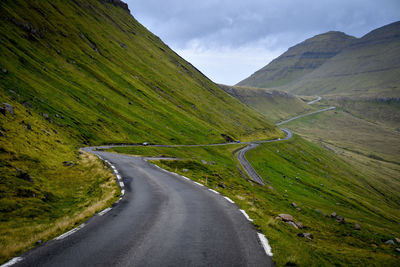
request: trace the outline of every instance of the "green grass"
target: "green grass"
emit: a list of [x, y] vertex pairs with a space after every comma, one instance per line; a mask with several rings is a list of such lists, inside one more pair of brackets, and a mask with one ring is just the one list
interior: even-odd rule
[[[29, 101], [34, 111], [48, 113], [54, 121], [67, 127], [83, 142], [93, 143], [114, 142], [200, 143], [224, 142], [223, 134], [230, 136], [234, 139], [249, 140], [279, 135], [279, 129], [268, 123], [266, 119], [228, 95], [187, 62], [182, 59], [158, 38], [142, 26], [126, 11], [111, 4], [106, 4], [96, 0], [84, 1], [1, 1], [0, 48], [0, 67], [8, 69], [8, 74], [0, 73], [0, 88], [19, 102]], [[34, 33], [19, 25], [23, 22], [29, 25], [41, 33]], [[56, 114], [65, 118], [57, 118]]]
[[[112, 204], [120, 194], [114, 177], [110, 169], [94, 156], [89, 154], [79, 154], [77, 148], [78, 143], [65, 134], [62, 128], [46, 121], [41, 117], [3, 95], [0, 90], [0, 95], [9, 103], [14, 103], [14, 115], [7, 113], [4, 117], [1, 113], [0, 128], [3, 135], [0, 140], [0, 263], [24, 251], [37, 245], [37, 241], [46, 241], [72, 228], [97, 212]], [[64, 166], [63, 161], [73, 162], [73, 166]]]
[[[348, 164], [329, 150], [321, 148], [295, 135], [291, 141], [263, 144], [246, 155], [258, 172], [270, 184], [264, 187], [248, 183], [242, 176], [237, 166], [237, 161], [233, 154], [240, 146], [166, 148], [150, 147], [121, 147], [111, 149], [117, 152], [137, 155], [179, 157], [178, 161], [154, 161], [154, 163], [164, 168], [188, 177], [218, 191], [231, 198], [253, 218], [255, 226], [264, 232], [270, 242], [274, 255], [274, 260], [278, 266], [295, 263], [300, 266], [334, 266], [339, 265], [362, 266], [396, 266], [400, 259], [394, 250], [394, 246], [385, 245], [383, 240], [392, 239], [400, 235], [400, 228], [398, 222], [400, 216], [399, 209], [400, 198], [398, 188], [400, 181], [394, 181], [390, 190], [383, 193], [376, 190], [377, 183], [384, 184], [384, 181], [375, 181], [375, 177], [370, 173]], [[295, 221], [304, 223], [305, 228], [299, 231], [287, 224], [274, 219], [279, 213], [288, 213], [294, 216]], [[345, 218], [347, 224], [339, 224], [333, 219], [324, 217], [323, 213], [329, 214], [334, 211]], [[311, 232], [315, 238], [310, 241], [296, 235], [301, 232]], [[291, 202], [297, 203], [302, 210], [298, 211], [291, 206]], [[360, 223], [361, 231], [354, 230], [354, 223]], [[204, 159], [208, 164], [202, 163]], [[209, 164], [214, 161], [214, 165]]]
[[374, 123], [353, 115], [345, 110], [339, 109], [317, 114], [292, 121], [284, 125], [284, 126], [317, 143], [321, 143], [337, 147], [338, 153], [354, 153], [381, 160], [398, 164], [400, 163], [399, 155], [400, 137], [400, 133], [379, 123]]
[[[277, 122], [285, 120], [297, 115], [315, 110], [314, 105], [307, 105], [307, 102], [301, 98], [285, 92], [281, 91], [258, 88], [239, 86], [233, 86], [219, 85], [223, 90], [251, 108], [262, 114], [271, 121], [276, 123]], [[311, 98], [310, 102], [317, 97], [305, 97], [305, 99]]]

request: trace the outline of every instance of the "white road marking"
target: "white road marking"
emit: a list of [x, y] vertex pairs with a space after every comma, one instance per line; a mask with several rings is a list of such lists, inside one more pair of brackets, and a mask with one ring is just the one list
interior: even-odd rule
[[115, 172], [116, 168], [116, 167], [112, 165], [111, 164], [111, 167]]
[[273, 255], [272, 250], [266, 237], [264, 237], [266, 236], [260, 233], [257, 233], [258, 237], [259, 238], [262, 245], [267, 255], [272, 257]]
[[123, 182], [119, 182], [120, 187], [124, 187], [124, 183]]
[[220, 193], [212, 189], [210, 189], [208, 190], [216, 194], [220, 194]]
[[107, 160], [104, 161], [109, 164], [111, 163]]
[[245, 217], [248, 221], [253, 222], [253, 218], [252, 220], [244, 210], [240, 209], [240, 211]]
[[183, 178], [187, 180], [191, 180], [190, 179], [184, 176], [180, 176]]
[[224, 196], [225, 199], [231, 203], [234, 204], [235, 202], [228, 197]]
[[118, 174], [116, 175], [118, 180], [121, 180], [123, 178]]
[[111, 210], [113, 208], [107, 208], [102, 211], [97, 214], [100, 216], [102, 216]]
[[6, 267], [11, 266], [23, 260], [23, 258], [21, 257], [16, 257], [14, 258], [0, 266], [1, 267]]
[[[121, 190], [121, 194], [124, 195], [125, 194], [125, 190], [123, 190], [125, 189]], [[120, 201], [122, 199], [121, 197]]]
[[117, 176], [119, 173], [117, 169], [115, 169], [114, 172]]
[[84, 227], [85, 227], [85, 223], [84, 223], [79, 226], [61, 235], [54, 239], [56, 240], [60, 240], [65, 238], [69, 236], [70, 235], [71, 235]]
[[198, 185], [203, 187], [204, 185], [201, 184], [197, 182], [192, 182]]

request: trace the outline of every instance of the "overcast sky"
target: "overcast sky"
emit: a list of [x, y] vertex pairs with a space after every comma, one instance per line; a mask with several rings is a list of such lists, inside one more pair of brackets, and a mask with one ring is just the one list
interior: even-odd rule
[[194, 65], [215, 82], [233, 85], [250, 75], [284, 52], [290, 47], [312, 36], [332, 30], [342, 31], [350, 35], [360, 37], [372, 30], [400, 19], [400, 0], [227, 0], [126, 0], [133, 15], [142, 24], [158, 36], [168, 45], [179, 54]]

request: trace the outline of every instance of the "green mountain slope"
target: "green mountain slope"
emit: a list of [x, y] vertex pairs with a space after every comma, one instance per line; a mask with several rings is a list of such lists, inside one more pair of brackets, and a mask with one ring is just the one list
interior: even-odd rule
[[223, 90], [243, 103], [261, 113], [274, 122], [278, 122], [302, 113], [313, 110], [313, 108], [300, 98], [286, 92], [252, 87], [219, 85]]
[[279, 129], [267, 122], [265, 118], [227, 94], [174, 52], [158, 38], [138, 23], [129, 13], [125, 4], [119, 0], [29, 1], [0, 1], [0, 232], [0, 263], [23, 251], [72, 228], [90, 216], [114, 202], [119, 196], [119, 191], [109, 168], [93, 156], [77, 153], [79, 147], [110, 142], [201, 143], [225, 142], [231, 138], [243, 140], [273, 138], [282, 134]]
[[0, 87], [9, 95], [15, 94], [18, 102], [28, 101], [34, 111], [48, 114], [51, 120], [68, 128], [88, 142], [114, 141], [119, 142], [174, 142], [187, 143], [224, 141], [221, 134], [243, 139], [260, 137], [278, 133], [276, 129], [267, 123], [265, 119], [230, 97], [193, 67], [168, 48], [160, 39], [148, 31], [133, 18], [128, 11], [117, 5], [92, 0], [88, 1], [1, 1], [1, 9], [0, 66], [9, 73], [1, 73]]
[[301, 43], [290, 48], [283, 54], [264, 67], [253, 74], [249, 77], [237, 84], [241, 86], [250, 86], [262, 88], [266, 88], [282, 86], [294, 81], [315, 70], [331, 58], [338, 54], [341, 50], [356, 40], [357, 39], [340, 32], [331, 31], [323, 34], [318, 35], [308, 39]]
[[302, 94], [311, 95], [315, 94], [326, 95], [345, 95], [369, 97], [399, 97], [400, 93], [400, 22], [396, 22], [375, 30], [369, 33], [349, 46], [336, 56], [332, 58], [319, 68], [313, 72], [285, 87], [282, 89], [298, 94]]

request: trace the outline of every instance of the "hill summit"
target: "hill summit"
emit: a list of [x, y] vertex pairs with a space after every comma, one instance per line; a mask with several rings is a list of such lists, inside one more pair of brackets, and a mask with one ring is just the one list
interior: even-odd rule
[[338, 54], [344, 48], [355, 41], [356, 38], [337, 31], [331, 31], [326, 33], [314, 36], [290, 48], [286, 52], [258, 71], [246, 79], [238, 83], [237, 85], [244, 86], [252, 86], [262, 88], [276, 87], [284, 85], [302, 77], [307, 74], [318, 68], [328, 60]]
[[[336, 32], [331, 32], [311, 38], [293, 47], [266, 66], [238, 84], [242, 85], [250, 85], [256, 87], [273, 87], [299, 95], [352, 96], [368, 98], [385, 97], [400, 98], [400, 22], [392, 23], [372, 31], [359, 39]], [[315, 42], [322, 47], [313, 46], [314, 40], [322, 40]], [[310, 53], [311, 50], [318, 53]]]

